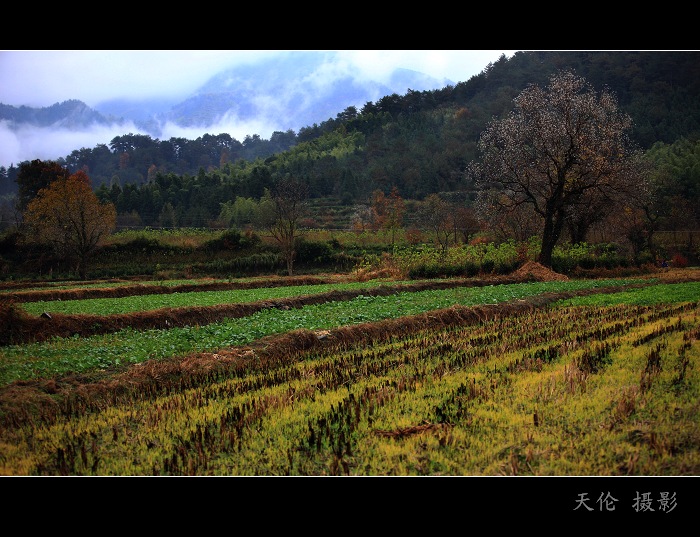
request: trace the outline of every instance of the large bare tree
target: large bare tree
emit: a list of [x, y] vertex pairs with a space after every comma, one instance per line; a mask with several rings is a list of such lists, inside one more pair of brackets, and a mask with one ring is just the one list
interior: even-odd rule
[[308, 188], [306, 184], [294, 178], [285, 177], [279, 180], [271, 190], [266, 190], [260, 201], [258, 217], [258, 225], [269, 232], [279, 244], [287, 266], [288, 275], [293, 276], [293, 267], [296, 256], [295, 242], [300, 235], [299, 221], [307, 212]]
[[454, 233], [454, 223], [451, 217], [455, 209], [452, 204], [443, 199], [437, 194], [430, 194], [419, 204], [417, 214], [418, 222], [433, 233], [434, 240], [443, 258], [447, 255], [450, 239]]
[[473, 162], [468, 169], [480, 191], [477, 206], [484, 215], [500, 209], [508, 211], [527, 203], [541, 219], [541, 249], [538, 261], [546, 266], [551, 266], [553, 251], [565, 226], [576, 231], [576, 239], [584, 236], [587, 228], [646, 189], [646, 177], [639, 152], [634, 149], [627, 134], [632, 125], [631, 118], [618, 109], [616, 98], [607, 89], [597, 94], [585, 80], [571, 72], [561, 72], [551, 77], [546, 89], [532, 84], [514, 99], [514, 110], [505, 118], [492, 120], [480, 137], [478, 146], [482, 156], [481, 160]]

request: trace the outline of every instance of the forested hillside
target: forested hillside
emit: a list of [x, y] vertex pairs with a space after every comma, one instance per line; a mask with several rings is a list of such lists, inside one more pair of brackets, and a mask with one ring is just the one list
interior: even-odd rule
[[[529, 84], [545, 85], [552, 74], [562, 69], [572, 69], [598, 90], [608, 87], [618, 98], [620, 108], [635, 121], [631, 136], [641, 149], [652, 151], [658, 161], [675, 155], [669, 166], [692, 170], [676, 160], [695, 160], [700, 121], [700, 52], [547, 52], [518, 52], [509, 59], [504, 57], [467, 81], [435, 91], [409, 91], [404, 95], [388, 95], [375, 102], [368, 102], [359, 110], [353, 106], [338, 112], [335, 118], [294, 131], [275, 132], [268, 141], [252, 134], [241, 142], [225, 134], [204, 136], [195, 140], [176, 138], [160, 140], [143, 135], [123, 134], [107, 145], [78, 149], [57, 162], [72, 171], [85, 170], [101, 200], [114, 202], [122, 225], [151, 226], [209, 226], [220, 217], [223, 203], [240, 199], [259, 199], [277, 178], [291, 176], [308, 184], [311, 199], [333, 199], [340, 207], [366, 203], [377, 188], [387, 193], [395, 187], [403, 198], [420, 200], [432, 193], [459, 199], [473, 199], [473, 186], [463, 173], [467, 164], [477, 157], [477, 141], [490, 119], [508, 114], [517, 95]], [[699, 207], [697, 178], [685, 170], [671, 195], [679, 195], [691, 206]], [[0, 194], [16, 193], [17, 168], [0, 169]]]

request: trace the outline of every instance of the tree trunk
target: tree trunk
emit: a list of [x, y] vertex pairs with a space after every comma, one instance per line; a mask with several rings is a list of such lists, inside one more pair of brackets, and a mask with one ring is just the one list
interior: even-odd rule
[[543, 232], [541, 250], [537, 261], [544, 266], [550, 268], [552, 267], [552, 258], [553, 250], [557, 243], [562, 229], [564, 220], [561, 215], [551, 214], [545, 216], [545, 223]]
[[573, 244], [580, 244], [585, 242], [589, 227], [588, 223], [583, 221], [582, 219], [569, 225], [569, 232], [572, 245]]
[[78, 272], [80, 280], [86, 280], [87, 278], [87, 260], [85, 259], [80, 259], [77, 264], [76, 271]]
[[545, 241], [544, 238], [542, 242], [542, 247], [538, 258], [538, 262], [542, 265], [546, 267], [551, 268], [552, 263], [552, 259], [553, 245], [550, 240]]
[[293, 268], [294, 260], [296, 256], [296, 252], [293, 250], [287, 252], [286, 257], [288, 275], [291, 276], [293, 275]]

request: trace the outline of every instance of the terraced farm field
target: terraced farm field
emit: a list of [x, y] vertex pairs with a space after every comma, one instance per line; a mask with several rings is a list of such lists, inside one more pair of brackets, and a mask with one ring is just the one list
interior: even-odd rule
[[424, 281], [354, 280], [347, 276], [272, 278], [163, 285], [117, 283], [66, 288], [3, 289], [0, 293], [3, 340], [0, 349], [0, 475], [11, 476], [694, 476], [700, 474], [700, 269], [683, 269], [636, 277], [570, 280], [536, 267], [502, 278]]

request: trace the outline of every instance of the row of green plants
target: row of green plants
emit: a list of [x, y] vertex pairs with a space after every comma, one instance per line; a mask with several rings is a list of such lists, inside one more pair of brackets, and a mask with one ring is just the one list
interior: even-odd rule
[[209, 306], [224, 304], [254, 302], [339, 291], [370, 289], [387, 283], [381, 279], [365, 282], [345, 282], [341, 283], [270, 287], [221, 291], [198, 291], [163, 294], [139, 295], [114, 298], [99, 298], [75, 300], [58, 300], [27, 302], [20, 305], [26, 312], [33, 315], [40, 315], [44, 312], [55, 313], [109, 315], [154, 310], [162, 308], [175, 308]]
[[[44, 419], [29, 420], [0, 432], [0, 475], [176, 475], [279, 476], [283, 475], [552, 476], [697, 475], [700, 470], [700, 416], [696, 410], [700, 392], [700, 287], [689, 284], [660, 285], [631, 289], [620, 301], [610, 294], [578, 298], [512, 314], [494, 315], [473, 322], [413, 331], [385, 331], [354, 344], [338, 343], [293, 350], [274, 360], [252, 352], [235, 367], [212, 367], [191, 375], [174, 375], [99, 400], [82, 393], [60, 403], [60, 412]], [[535, 288], [502, 286], [505, 295], [524, 296]], [[502, 299], [493, 288], [473, 300], [483, 304]], [[538, 293], [564, 285], [558, 282], [538, 287]], [[355, 311], [357, 305], [335, 305], [340, 311]], [[375, 309], [369, 300], [361, 305], [366, 313]], [[314, 325], [330, 328], [334, 323]]]
[[[463, 286], [446, 289], [419, 291], [402, 291], [386, 296], [359, 295], [350, 300], [307, 305], [296, 309], [282, 309], [268, 307], [244, 318], [232, 318], [213, 323], [179, 328], [139, 330], [128, 328], [115, 333], [81, 338], [77, 336], [29, 344], [11, 345], [0, 348], [0, 386], [16, 381], [67, 373], [134, 364], [153, 359], [163, 359], [192, 352], [214, 351], [219, 348], [246, 344], [265, 336], [301, 329], [314, 330], [330, 329], [342, 326], [397, 318], [455, 306], [493, 305], [546, 293], [609, 288], [639, 282], [633, 279], [609, 279], [519, 283], [510, 285]], [[682, 289], [689, 300], [700, 299], [700, 283], [687, 283]], [[73, 312], [79, 311], [82, 305], [87, 310], [95, 303], [91, 300], [74, 301]], [[104, 304], [119, 303], [120, 299], [110, 299], [99, 302], [101, 310], [106, 311]], [[294, 287], [292, 293], [299, 293], [299, 287]], [[271, 296], [281, 290], [270, 290]]]

